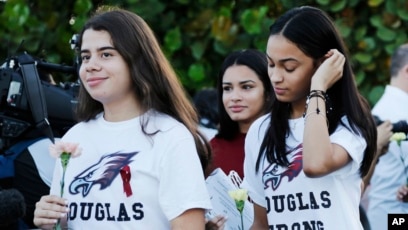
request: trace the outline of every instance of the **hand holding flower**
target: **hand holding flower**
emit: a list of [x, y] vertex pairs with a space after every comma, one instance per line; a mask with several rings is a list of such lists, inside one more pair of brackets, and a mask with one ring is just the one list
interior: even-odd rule
[[[54, 144], [50, 145], [49, 149], [50, 155], [56, 158], [60, 158], [63, 171], [62, 174], [62, 178], [60, 184], [60, 195], [62, 199], [64, 193], [65, 177], [66, 170], [69, 162], [70, 158], [78, 157], [81, 153], [82, 149], [80, 148], [78, 143], [61, 142], [57, 142]], [[60, 219], [59, 219], [56, 226], [55, 225], [55, 229], [61, 229]]]
[[[45, 195], [36, 203], [36, 207], [34, 213], [34, 217], [33, 221], [34, 225], [41, 229], [60, 229], [56, 225], [57, 222], [60, 221], [60, 225], [59, 227], [66, 226], [65, 220], [69, 211], [66, 200], [58, 196], [52, 195]], [[61, 228], [65, 229], [64, 227]]]

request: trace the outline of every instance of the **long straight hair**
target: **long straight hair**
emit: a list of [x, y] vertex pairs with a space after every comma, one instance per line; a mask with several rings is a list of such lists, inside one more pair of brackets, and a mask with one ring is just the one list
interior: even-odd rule
[[[141, 105], [144, 110], [152, 109], [168, 115], [185, 125], [194, 137], [195, 142], [203, 168], [206, 168], [210, 154], [210, 146], [203, 136], [198, 130], [198, 116], [195, 109], [178, 79], [177, 75], [162, 51], [156, 38], [153, 32], [145, 21], [135, 13], [115, 7], [103, 6], [96, 11], [96, 14], [87, 21], [82, 30], [79, 37], [79, 46], [81, 46], [84, 30], [91, 29], [98, 31], [105, 31], [109, 33], [111, 37], [113, 45], [124, 59], [129, 68], [135, 94]], [[79, 121], [88, 121], [95, 118], [95, 116], [103, 111], [103, 105], [98, 101], [94, 100], [81, 83], [78, 101], [77, 114]], [[149, 120], [147, 116], [142, 115], [141, 124], [143, 132], [147, 135], [153, 135], [156, 133], [147, 133], [145, 128]]]
[[252, 49], [247, 49], [245, 50], [235, 51], [229, 54], [224, 60], [222, 64], [219, 72], [217, 81], [218, 103], [218, 107], [220, 120], [218, 132], [216, 136], [218, 138], [222, 138], [227, 140], [231, 140], [240, 132], [238, 122], [232, 120], [226, 111], [223, 101], [222, 97], [223, 93], [223, 77], [227, 69], [232, 66], [245, 66], [255, 72], [257, 76], [261, 81], [264, 88], [264, 104], [262, 109], [264, 113], [268, 113], [270, 111], [274, 98], [274, 94], [272, 91], [272, 87], [270, 79], [268, 74], [267, 67], [267, 61], [266, 54], [258, 50]]
[[[347, 51], [342, 39], [333, 22], [327, 14], [318, 8], [304, 6], [291, 9], [280, 17], [270, 28], [270, 32], [269, 36], [280, 34], [297, 46], [306, 55], [316, 61], [323, 57], [330, 49], [336, 49], [347, 57]], [[376, 149], [376, 141], [377, 135], [376, 126], [371, 113], [370, 107], [365, 98], [360, 95], [357, 88], [349, 59], [350, 58], [346, 58], [343, 71], [343, 76], [330, 88], [326, 92], [331, 100], [333, 109], [327, 116], [329, 123], [329, 134], [332, 134], [341, 122], [341, 117], [346, 115], [351, 126], [352, 131], [356, 133], [360, 133], [367, 142], [367, 146], [364, 153], [363, 161], [360, 167], [360, 175], [363, 176], [367, 174], [374, 156]], [[289, 128], [290, 104], [275, 100], [271, 111], [270, 122], [263, 140], [256, 165], [256, 171], [258, 171], [260, 166], [260, 162], [264, 155], [270, 163], [275, 162], [281, 165], [288, 165], [286, 146], [286, 138], [289, 133]]]

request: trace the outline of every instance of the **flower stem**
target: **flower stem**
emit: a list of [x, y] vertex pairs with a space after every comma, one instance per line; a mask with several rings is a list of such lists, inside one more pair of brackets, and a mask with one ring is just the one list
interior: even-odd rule
[[[60, 197], [62, 198], [64, 193], [65, 177], [66, 167], [63, 167], [63, 171], [62, 178], [60, 184], [61, 188], [60, 193]], [[57, 221], [56, 225], [54, 229], [56, 230], [60, 230], [62, 229], [61, 226], [61, 220], [60, 217]]]
[[[68, 163], [70, 158], [70, 154], [65, 152], [64, 151], [61, 155], [62, 172], [62, 176], [60, 184], [60, 197], [63, 198], [64, 192], [65, 180], [65, 176]], [[57, 221], [56, 225], [54, 229], [56, 230], [60, 230], [62, 229], [61, 224], [61, 219], [60, 217]]]
[[55, 227], [54, 226], [54, 230], [61, 230], [62, 229], [60, 221], [60, 219], [58, 219], [58, 220]]
[[60, 197], [62, 198], [64, 193], [64, 189], [65, 181], [64, 183], [65, 179], [65, 171], [66, 171], [64, 167], [63, 172], [62, 178], [60, 184], [61, 188], [60, 193]]
[[241, 218], [241, 222], [242, 230], [244, 230], [243, 217], [242, 213], [240, 214]]

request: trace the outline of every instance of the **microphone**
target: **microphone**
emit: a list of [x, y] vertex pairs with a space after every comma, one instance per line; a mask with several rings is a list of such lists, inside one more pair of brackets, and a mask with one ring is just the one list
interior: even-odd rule
[[18, 221], [18, 219], [24, 216], [25, 214], [26, 207], [24, 198], [22, 194], [16, 189], [3, 189], [5, 190], [0, 190], [0, 228], [7, 226], [15, 225]]

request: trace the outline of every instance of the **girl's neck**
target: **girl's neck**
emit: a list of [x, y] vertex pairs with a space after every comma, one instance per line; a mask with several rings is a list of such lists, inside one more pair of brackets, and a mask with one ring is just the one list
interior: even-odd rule
[[239, 127], [239, 132], [243, 134], [246, 134], [248, 132], [249, 128], [252, 123], [252, 122], [250, 123], [240, 122], [238, 123]]
[[290, 115], [290, 119], [294, 119], [302, 117], [305, 109], [306, 101], [306, 96], [303, 100], [299, 100], [295, 102], [292, 102], [291, 105], [290, 110], [291, 108]]
[[115, 122], [129, 120], [133, 118], [137, 117], [143, 114], [146, 111], [143, 111], [138, 103], [134, 101], [123, 101], [120, 103], [113, 103], [109, 105], [104, 104], [104, 116], [105, 120], [112, 122]]

